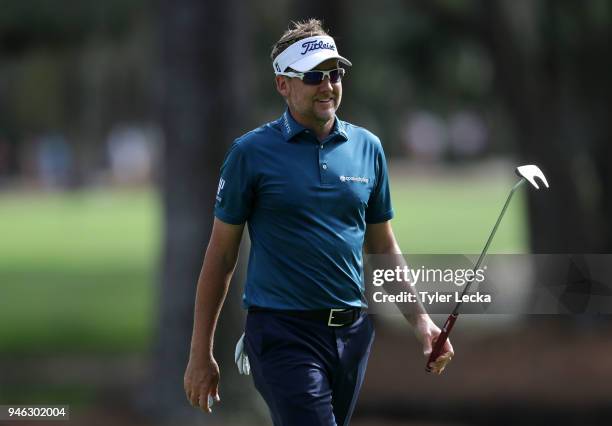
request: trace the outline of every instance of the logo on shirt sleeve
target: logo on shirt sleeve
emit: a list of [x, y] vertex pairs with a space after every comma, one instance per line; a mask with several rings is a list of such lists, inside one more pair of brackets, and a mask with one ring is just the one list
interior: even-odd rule
[[221, 202], [222, 198], [220, 195], [225, 185], [225, 180], [222, 178], [221, 177], [219, 181], [218, 188], [216, 198], [217, 201]]

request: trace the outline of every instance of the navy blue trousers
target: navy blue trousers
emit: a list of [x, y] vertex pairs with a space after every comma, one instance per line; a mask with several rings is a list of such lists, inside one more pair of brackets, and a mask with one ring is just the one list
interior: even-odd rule
[[375, 333], [370, 317], [364, 312], [353, 325], [341, 327], [330, 327], [322, 323], [275, 312], [259, 311], [248, 313], [245, 331], [245, 349], [249, 359], [255, 386], [267, 404], [275, 426], [343, 426], [348, 425], [359, 395]]

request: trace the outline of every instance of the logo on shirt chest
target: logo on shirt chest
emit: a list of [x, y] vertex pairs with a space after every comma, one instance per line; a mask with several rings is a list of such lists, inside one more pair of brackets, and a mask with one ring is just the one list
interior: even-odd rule
[[369, 178], [365, 177], [350, 176], [340, 175], [339, 178], [341, 182], [349, 182], [362, 183], [366, 184], [369, 183]]

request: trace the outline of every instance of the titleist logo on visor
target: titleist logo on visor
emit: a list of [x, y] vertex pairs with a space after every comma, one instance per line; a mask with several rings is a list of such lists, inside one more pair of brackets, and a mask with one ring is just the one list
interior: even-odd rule
[[346, 65], [351, 66], [351, 62], [347, 59], [339, 55], [336, 44], [332, 37], [328, 36], [314, 36], [299, 40], [284, 49], [273, 61], [273, 67], [276, 74], [278, 75], [286, 71], [289, 67], [298, 72], [304, 72], [312, 69], [319, 64], [329, 59], [336, 59]]
[[315, 50], [324, 49], [331, 50], [335, 51], [336, 49], [335, 45], [333, 43], [329, 43], [325, 42], [322, 40], [316, 40], [312, 41], [308, 41], [304, 43], [303, 43], [301, 47], [305, 49], [301, 52], [301, 55], [304, 55], [308, 52]]

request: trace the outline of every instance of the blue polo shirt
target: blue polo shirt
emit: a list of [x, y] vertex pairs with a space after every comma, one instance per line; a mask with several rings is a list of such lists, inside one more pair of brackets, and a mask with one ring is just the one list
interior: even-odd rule
[[320, 143], [313, 132], [298, 124], [288, 110], [277, 120], [266, 124], [240, 137], [231, 145], [222, 166], [215, 207], [215, 216], [227, 224], [241, 224], [247, 222], [251, 245], [243, 302], [245, 308], [252, 306], [296, 310], [367, 306], [364, 296], [362, 253], [366, 223], [380, 223], [392, 218], [393, 212], [391, 204], [386, 160], [379, 139], [369, 131], [336, 118], [330, 135]]

